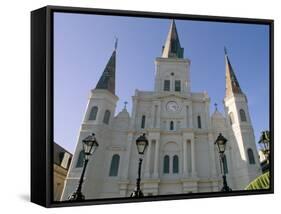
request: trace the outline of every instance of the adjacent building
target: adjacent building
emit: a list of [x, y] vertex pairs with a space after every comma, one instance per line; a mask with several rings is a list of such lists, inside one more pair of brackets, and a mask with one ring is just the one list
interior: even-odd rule
[[53, 168], [53, 200], [56, 201], [60, 201], [61, 196], [63, 191], [64, 185], [69, 167], [71, 162], [72, 156], [72, 154], [67, 151], [59, 145], [56, 143], [54, 143], [53, 146], [53, 163], [54, 161]]

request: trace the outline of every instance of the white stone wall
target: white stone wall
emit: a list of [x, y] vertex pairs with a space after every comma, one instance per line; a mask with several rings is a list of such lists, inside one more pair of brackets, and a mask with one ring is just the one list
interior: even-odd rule
[[[132, 100], [133, 104], [131, 114], [125, 109], [113, 118], [118, 98], [105, 90], [92, 90], [77, 142], [77, 147], [73, 157], [66, 183], [62, 200], [66, 199], [76, 188], [82, 168], [75, 167], [81, 147], [82, 139], [94, 131], [100, 145], [97, 151], [90, 160], [83, 187], [83, 192], [87, 198], [125, 197], [130, 195], [135, 187], [139, 157], [135, 142], [142, 133], [146, 133], [149, 140], [149, 146], [146, 152], [142, 166], [142, 181], [141, 188], [146, 195], [160, 195], [197, 192], [219, 191], [222, 185], [220, 162], [214, 142], [220, 132], [228, 139], [226, 151], [229, 172], [227, 178], [229, 186], [234, 189], [242, 189], [253, 178], [259, 174], [258, 158], [255, 147], [254, 138], [246, 97], [241, 97], [225, 100], [225, 111], [226, 117], [216, 111], [210, 118], [209, 108], [210, 100], [207, 93], [191, 93], [189, 71], [190, 61], [186, 59], [169, 59], [157, 58], [155, 63], [156, 67], [154, 91], [142, 91], [136, 90]], [[171, 80], [171, 89], [174, 88], [174, 79], [182, 80], [181, 92], [172, 91], [168, 92], [163, 91], [163, 81], [168, 78]], [[115, 177], [109, 176], [111, 161], [113, 154], [118, 154], [120, 158], [118, 173]], [[246, 151], [249, 147], [253, 149], [257, 165], [248, 165]], [[90, 108], [95, 105], [99, 106], [99, 112], [95, 121], [88, 121]], [[165, 154], [170, 156], [170, 174], [163, 174], [163, 161]], [[179, 173], [173, 173], [172, 168], [173, 164], [172, 159], [175, 154], [179, 158]], [[111, 111], [110, 125], [103, 124], [103, 114], [106, 109]], [[248, 121], [241, 124], [238, 112], [240, 108], [244, 108]], [[172, 101], [178, 104], [174, 112], [167, 110], [167, 104]], [[229, 112], [233, 112], [236, 124], [230, 125], [228, 116]], [[146, 118], [145, 127], [141, 129], [141, 119], [144, 114]], [[170, 130], [170, 121], [174, 121], [174, 129]], [[198, 127], [198, 115], [201, 119], [201, 128]], [[174, 75], [170, 76], [172, 71]]]
[[[190, 61], [189, 59], [161, 58], [156, 58], [155, 63], [155, 68], [156, 72], [155, 79], [155, 84], [154, 91], [158, 92], [163, 91], [164, 81], [165, 80], [170, 80], [171, 84], [170, 86], [172, 90], [173, 88], [174, 90], [174, 81], [177, 80], [181, 80], [181, 85], [182, 91], [188, 94], [190, 93], [190, 75], [189, 73]], [[175, 73], [172, 76], [171, 73]]]
[[[248, 110], [247, 99], [245, 95], [235, 95], [224, 100], [225, 108], [226, 115], [229, 115], [232, 111], [234, 119], [232, 126], [230, 122], [228, 117], [228, 133], [231, 145], [231, 152], [230, 156], [233, 158], [232, 162], [232, 172], [235, 171], [232, 175], [232, 179], [234, 184], [234, 189], [243, 189], [256, 177], [261, 174], [261, 171], [258, 159], [258, 155], [256, 146], [255, 142], [254, 133], [251, 123], [250, 115]], [[254, 154], [255, 164], [250, 164], [247, 152], [248, 148], [252, 149]], [[245, 111], [247, 121], [241, 121], [239, 110], [242, 109]]]

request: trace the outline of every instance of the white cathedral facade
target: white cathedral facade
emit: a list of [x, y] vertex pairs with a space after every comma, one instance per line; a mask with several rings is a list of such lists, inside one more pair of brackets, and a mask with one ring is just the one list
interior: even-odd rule
[[115, 93], [115, 72], [116, 50], [114, 50], [95, 89], [91, 90], [85, 114], [80, 129], [77, 145], [67, 177], [61, 200], [65, 200], [75, 191], [81, 174], [83, 163], [82, 140], [90, 134], [95, 132], [99, 147], [89, 161], [82, 189], [86, 199], [105, 198], [128, 197], [135, 190], [139, 157], [136, 146], [136, 139], [145, 132], [150, 143], [144, 155], [141, 178], [141, 189], [144, 195], [161, 195], [220, 191], [222, 187], [222, 177], [218, 152], [214, 142], [220, 132], [228, 140], [225, 153], [226, 157], [226, 174], [228, 186], [234, 190], [242, 190], [255, 178], [261, 173], [257, 150], [246, 97], [240, 87], [227, 55], [225, 53], [226, 73], [226, 91], [224, 99], [224, 115], [217, 110], [210, 116], [210, 98], [206, 92], [197, 93], [191, 92], [190, 69], [190, 60], [184, 57], [184, 50], [180, 44], [175, 22], [172, 21], [165, 44], [162, 50], [162, 56], [155, 59], [155, 82], [153, 91], [144, 91], [136, 90], [132, 98], [132, 111], [129, 115], [126, 107], [114, 117], [118, 97]]

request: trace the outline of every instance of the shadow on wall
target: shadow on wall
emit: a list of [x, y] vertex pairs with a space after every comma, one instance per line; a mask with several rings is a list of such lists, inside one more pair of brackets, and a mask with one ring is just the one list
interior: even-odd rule
[[30, 200], [30, 195], [26, 194], [23, 194], [18, 196], [21, 200], [29, 202]]

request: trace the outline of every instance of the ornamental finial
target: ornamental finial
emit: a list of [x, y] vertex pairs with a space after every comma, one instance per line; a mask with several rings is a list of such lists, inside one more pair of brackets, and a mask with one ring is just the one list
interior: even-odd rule
[[218, 104], [217, 103], [213, 104], [215, 105], [215, 111], [218, 111], [218, 107], [217, 109]]
[[224, 52], [227, 57], [227, 50], [225, 46], [224, 47]]
[[126, 105], [129, 103], [126, 101], [124, 103], [124, 109], [126, 109]]

